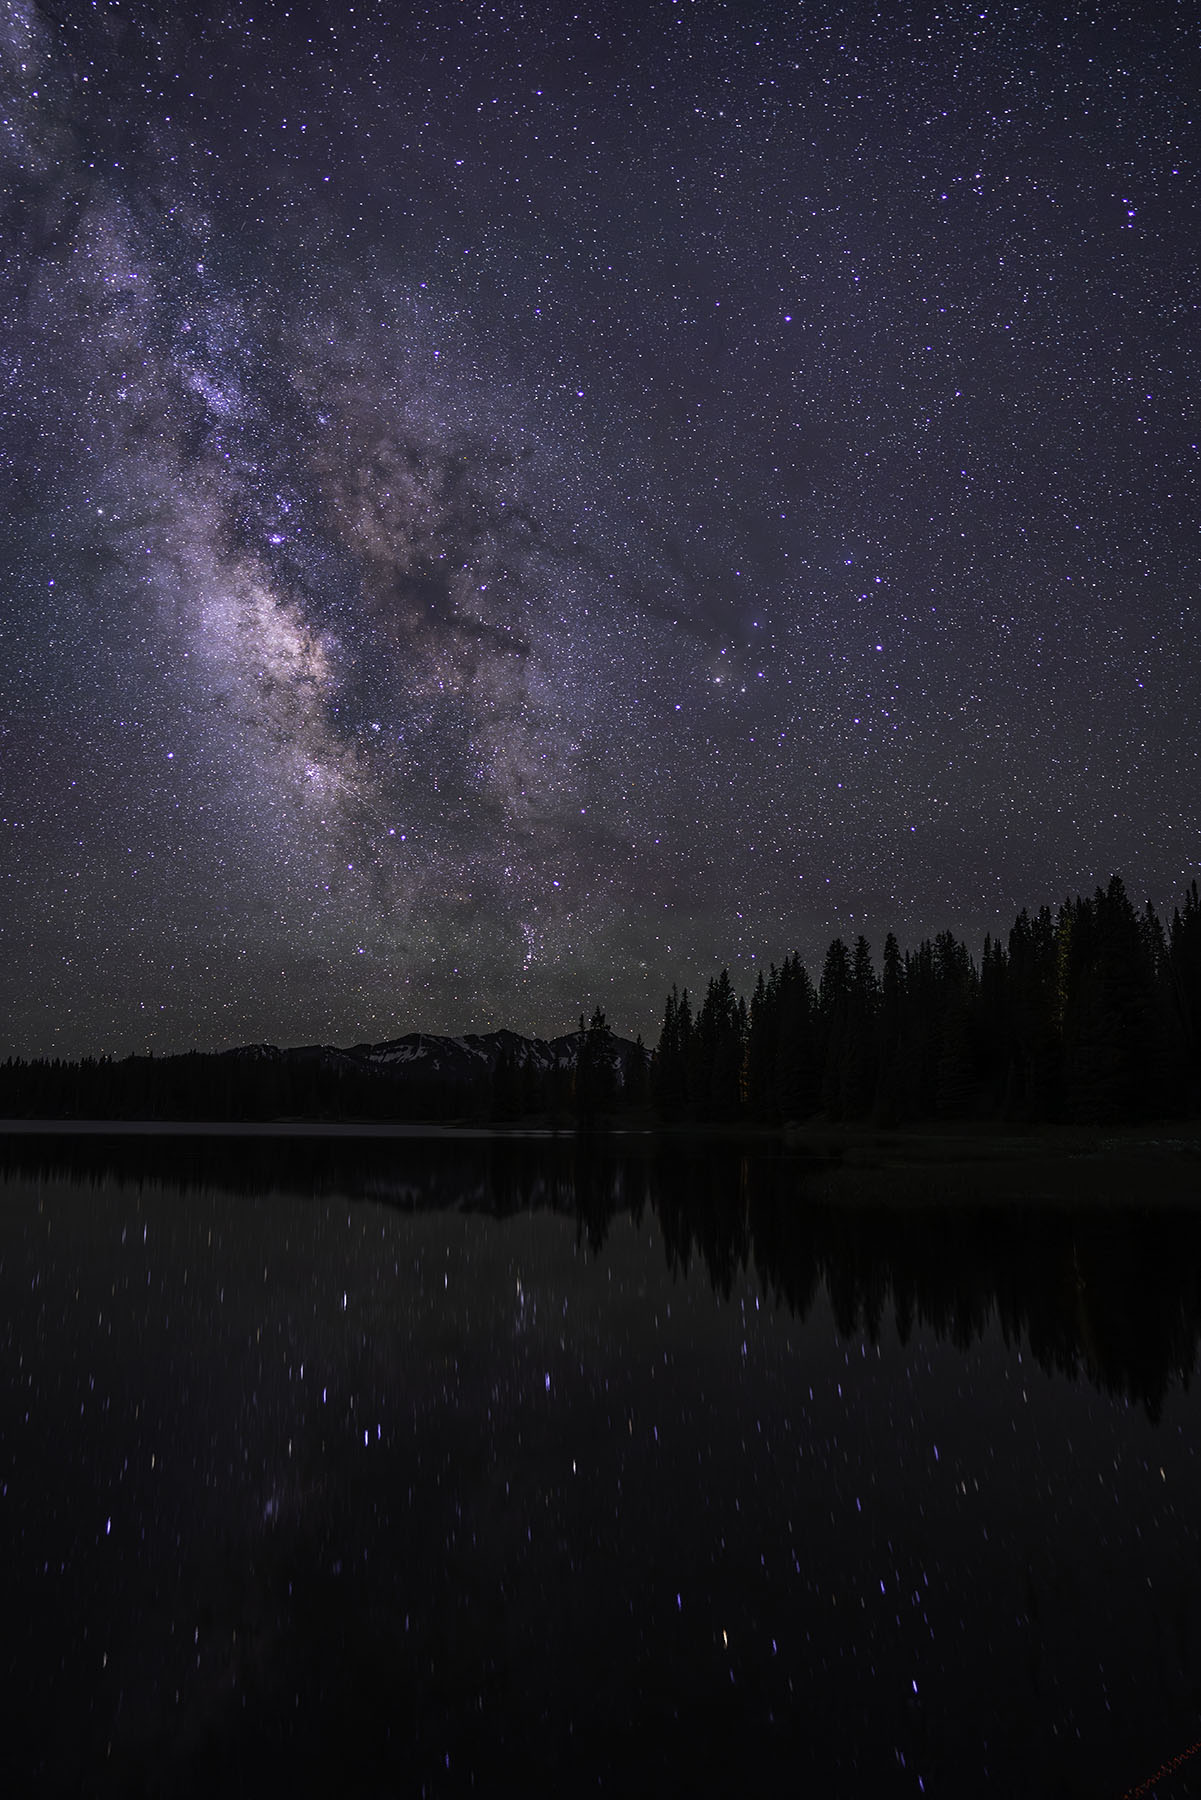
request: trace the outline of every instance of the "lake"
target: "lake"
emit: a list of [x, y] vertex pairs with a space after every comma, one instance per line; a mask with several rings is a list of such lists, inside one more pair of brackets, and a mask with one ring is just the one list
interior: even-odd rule
[[[898, 1187], [886, 1170], [841, 1175], [779, 1151], [503, 1141], [55, 1143], [10, 1143], [0, 1185], [4, 1357], [0, 1404], [0, 1499], [9, 1792], [124, 1794], [783, 1793], [820, 1796], [1122, 1796], [1201, 1738], [1201, 1422], [1192, 1378], [1201, 1323], [1201, 1208], [1156, 1208], [1154, 1171], [1125, 1204], [979, 1205], [970, 1189]], [[1167, 1800], [1201, 1792], [1201, 1753], [1154, 1787]]]

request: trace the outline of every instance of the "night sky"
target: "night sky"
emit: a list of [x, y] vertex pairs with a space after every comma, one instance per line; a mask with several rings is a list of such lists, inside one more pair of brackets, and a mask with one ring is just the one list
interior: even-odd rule
[[814, 963], [834, 933], [869, 937], [1006, 932], [1015, 912], [1124, 873], [1134, 897], [1170, 907], [1201, 860], [1199, 668], [1197, 7], [690, 3], [165, 6], [0, 0], [0, 1009], [3, 1055], [382, 1038], [410, 1029], [560, 1031], [599, 999], [620, 1031], [652, 1034], [670, 981], [697, 986], [728, 961], [737, 986], [795, 947]]

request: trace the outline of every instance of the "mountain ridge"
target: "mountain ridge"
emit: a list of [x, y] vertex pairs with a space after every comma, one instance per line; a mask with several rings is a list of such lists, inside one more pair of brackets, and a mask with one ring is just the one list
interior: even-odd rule
[[[506, 1028], [484, 1033], [445, 1034], [413, 1032], [375, 1042], [361, 1042], [347, 1046], [318, 1043], [283, 1047], [266, 1042], [233, 1047], [215, 1054], [225, 1061], [297, 1063], [328, 1063], [331, 1067], [402, 1076], [406, 1070], [437, 1075], [441, 1079], [455, 1080], [456, 1075], [473, 1084], [485, 1076], [491, 1080], [505, 1054], [519, 1072], [531, 1067], [538, 1073], [575, 1070], [589, 1033], [585, 1028], [550, 1038], [528, 1037]], [[626, 1083], [632, 1058], [639, 1053], [639, 1045], [605, 1028], [601, 1046], [622, 1087]]]

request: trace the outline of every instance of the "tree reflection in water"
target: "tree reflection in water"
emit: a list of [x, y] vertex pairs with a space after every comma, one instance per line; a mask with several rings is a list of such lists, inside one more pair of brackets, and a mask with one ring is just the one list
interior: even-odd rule
[[1201, 1333], [1201, 1209], [1155, 1206], [1153, 1182], [1140, 1204], [977, 1203], [970, 1174], [862, 1168], [849, 1172], [801, 1157], [722, 1145], [691, 1146], [652, 1140], [642, 1147], [576, 1138], [321, 1139], [185, 1137], [75, 1139], [47, 1137], [8, 1140], [6, 1167], [25, 1176], [146, 1182], [171, 1188], [344, 1197], [408, 1209], [453, 1208], [504, 1217], [541, 1208], [576, 1218], [581, 1241], [599, 1255], [615, 1218], [654, 1216], [669, 1267], [683, 1275], [700, 1260], [717, 1295], [728, 1300], [740, 1274], [752, 1269], [765, 1296], [803, 1320], [824, 1292], [840, 1334], [876, 1341], [890, 1321], [903, 1344], [918, 1325], [966, 1349], [996, 1320], [1007, 1342], [1022, 1345], [1045, 1370], [1087, 1379], [1101, 1390], [1136, 1402], [1155, 1420], [1171, 1387], [1190, 1383]]

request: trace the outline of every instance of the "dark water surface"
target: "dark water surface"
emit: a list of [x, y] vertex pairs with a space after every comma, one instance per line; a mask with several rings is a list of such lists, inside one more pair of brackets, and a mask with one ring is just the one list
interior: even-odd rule
[[[193, 1795], [527, 1793], [1120, 1796], [1201, 1736], [1201, 1421], [1190, 1379], [1201, 1321], [1201, 1212], [1137, 1206], [1047, 1211], [952, 1204], [884, 1207], [888, 1176], [865, 1177], [852, 1205], [798, 1161], [713, 1150], [694, 1156], [513, 1144], [235, 1145], [25, 1146], [0, 1177], [0, 1527], [7, 1792]], [[1155, 1787], [1166, 1800], [1201, 1792], [1201, 1755]]]

